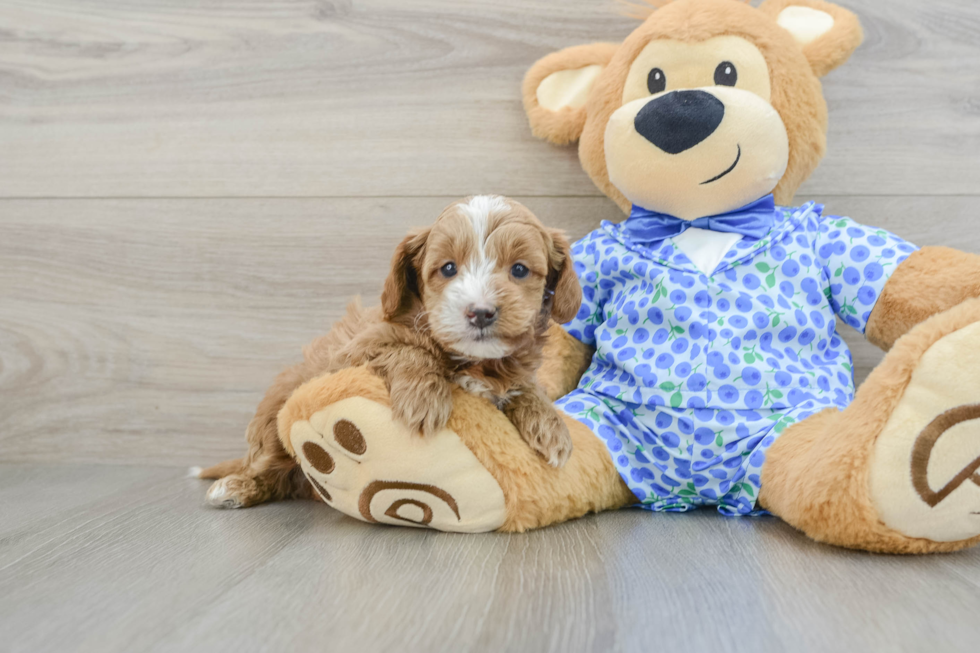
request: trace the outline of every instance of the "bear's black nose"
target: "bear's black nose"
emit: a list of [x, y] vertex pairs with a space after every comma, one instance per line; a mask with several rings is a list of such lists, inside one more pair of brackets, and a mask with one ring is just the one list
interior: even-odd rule
[[723, 119], [725, 110], [724, 104], [710, 93], [698, 90], [681, 90], [668, 93], [649, 102], [639, 111], [634, 120], [634, 125], [637, 132], [660, 149], [670, 154], [677, 154], [693, 147], [703, 141], [714, 132]]

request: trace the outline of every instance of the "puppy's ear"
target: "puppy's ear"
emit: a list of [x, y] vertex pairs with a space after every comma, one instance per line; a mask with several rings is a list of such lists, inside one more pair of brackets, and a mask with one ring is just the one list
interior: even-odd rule
[[411, 309], [414, 304], [421, 300], [421, 287], [417, 267], [431, 228], [425, 228], [411, 231], [396, 249], [391, 262], [391, 270], [384, 284], [381, 301], [384, 319], [389, 320]]
[[594, 83], [619, 46], [611, 43], [596, 43], [567, 48], [546, 56], [535, 63], [527, 73], [523, 83], [523, 96], [524, 106], [534, 135], [558, 145], [564, 145], [577, 141], [583, 130], [586, 120], [585, 105], [591, 94]]
[[820, 78], [846, 61], [863, 40], [863, 33], [858, 19], [853, 13], [824, 0], [766, 0], [757, 8], [775, 19], [778, 25], [790, 33], [802, 49], [814, 73]]
[[549, 255], [550, 269], [546, 287], [553, 292], [552, 319], [561, 324], [568, 322], [574, 318], [578, 312], [582, 301], [582, 292], [571, 256], [569, 243], [563, 232], [556, 230], [548, 230], [552, 243]]

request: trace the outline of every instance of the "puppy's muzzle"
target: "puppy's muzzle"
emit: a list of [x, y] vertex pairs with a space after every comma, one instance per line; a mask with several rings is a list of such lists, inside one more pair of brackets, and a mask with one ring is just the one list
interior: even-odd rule
[[499, 315], [495, 307], [469, 305], [466, 310], [466, 316], [470, 324], [478, 328], [483, 329], [493, 324]]
[[637, 114], [634, 120], [634, 126], [637, 132], [654, 145], [668, 154], [677, 154], [693, 147], [704, 141], [715, 131], [722, 121], [725, 111], [725, 106], [720, 100], [708, 92], [697, 90], [671, 91], [647, 103]]

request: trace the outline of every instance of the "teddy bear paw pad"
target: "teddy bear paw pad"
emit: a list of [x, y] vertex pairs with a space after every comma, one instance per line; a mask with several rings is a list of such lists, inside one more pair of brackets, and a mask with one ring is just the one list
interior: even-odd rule
[[290, 430], [290, 442], [303, 471], [319, 495], [326, 503], [350, 516], [367, 522], [432, 528], [445, 531], [480, 532], [495, 530], [503, 524], [506, 514], [503, 492], [497, 482], [453, 431], [446, 429], [424, 438], [393, 419], [390, 408], [359, 396], [334, 402], [305, 420], [294, 422]]
[[940, 339], [927, 350], [913, 372], [906, 391], [876, 441], [870, 479], [871, 498], [885, 525], [907, 536], [946, 542], [965, 540], [980, 535], [980, 323], [974, 323]]

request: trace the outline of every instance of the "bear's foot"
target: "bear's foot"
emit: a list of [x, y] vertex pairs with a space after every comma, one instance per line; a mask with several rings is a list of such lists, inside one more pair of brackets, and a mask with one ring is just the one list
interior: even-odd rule
[[912, 372], [904, 393], [875, 442], [870, 478], [871, 499], [884, 525], [908, 536], [940, 542], [953, 542], [970, 539], [980, 535], [980, 322], [975, 322], [942, 337], [926, 350]]
[[287, 449], [293, 454], [318, 495], [329, 505], [352, 517], [368, 522], [432, 528], [445, 531], [479, 532], [496, 530], [504, 523], [506, 512], [503, 492], [497, 482], [454, 432], [446, 428], [432, 435], [420, 436], [395, 420], [385, 397], [367, 391], [365, 396], [348, 396], [350, 387], [344, 379], [357, 371], [347, 370], [318, 381], [316, 398], [294, 397], [291, 407], [295, 413], [298, 403], [312, 412], [305, 418], [293, 419], [297, 415], [280, 416], [280, 435]]
[[575, 449], [565, 466], [556, 470], [526, 444], [508, 418], [488, 401], [457, 389], [453, 393], [453, 411], [446, 428], [430, 436], [420, 436], [392, 418], [388, 393], [382, 380], [361, 366], [316, 378], [297, 388], [278, 414], [278, 434], [286, 453], [295, 458], [320, 497], [329, 505], [361, 521], [463, 532], [519, 532], [634, 503], [636, 499], [619, 476], [605, 446], [583, 423], [562, 415]]
[[958, 550], [980, 542], [980, 299], [970, 300], [925, 321], [900, 339], [858, 390], [853, 402], [842, 412], [830, 408], [790, 427], [772, 446], [762, 472], [761, 505], [815, 539], [847, 547], [891, 553], [922, 553]]

